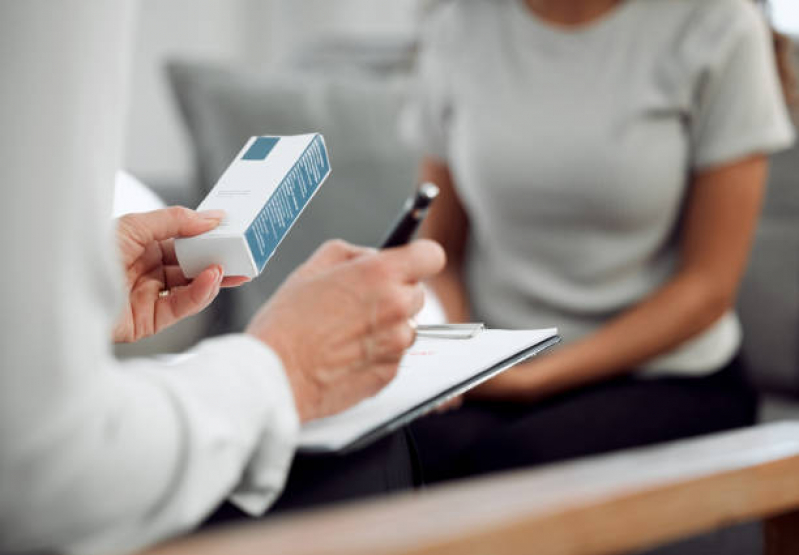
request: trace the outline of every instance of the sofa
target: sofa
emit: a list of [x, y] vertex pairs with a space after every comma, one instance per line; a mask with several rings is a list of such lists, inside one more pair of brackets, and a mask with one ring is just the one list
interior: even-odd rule
[[[292, 134], [315, 131], [323, 132], [329, 147], [333, 174], [287, 237], [261, 277], [247, 286], [226, 293], [216, 306], [209, 334], [239, 329], [288, 274], [325, 239], [339, 237], [364, 245], [377, 245], [387, 226], [416, 182], [417, 157], [397, 136], [398, 115], [409, 83], [408, 70], [412, 47], [366, 67], [361, 63], [349, 63], [346, 55], [337, 56], [334, 44], [301, 55], [293, 65], [265, 72], [250, 69], [175, 60], [168, 66], [168, 77], [191, 137], [197, 162], [198, 186], [188, 204], [195, 205], [211, 187], [249, 136], [261, 134]], [[738, 306], [745, 331], [744, 351], [753, 381], [763, 393], [763, 420], [799, 416], [799, 277], [799, 147], [774, 157], [767, 196], [748, 269], [740, 291]], [[707, 535], [653, 551], [650, 555], [715, 553], [754, 554], [762, 550], [757, 525], [753, 524]]]

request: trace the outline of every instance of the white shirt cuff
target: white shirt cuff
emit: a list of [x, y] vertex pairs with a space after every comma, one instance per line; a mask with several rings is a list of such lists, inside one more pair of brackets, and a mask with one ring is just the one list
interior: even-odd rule
[[238, 334], [207, 340], [198, 347], [198, 351], [209, 349], [217, 350], [220, 343], [225, 352], [235, 351], [237, 361], [246, 361], [246, 370], [252, 373], [254, 380], [261, 381], [265, 387], [259, 389], [265, 396], [257, 401], [268, 408], [253, 453], [243, 470], [241, 480], [228, 499], [253, 517], [263, 514], [282, 492], [291, 464], [298, 440], [300, 424], [292, 390], [281, 360], [274, 351], [261, 341], [244, 334]]

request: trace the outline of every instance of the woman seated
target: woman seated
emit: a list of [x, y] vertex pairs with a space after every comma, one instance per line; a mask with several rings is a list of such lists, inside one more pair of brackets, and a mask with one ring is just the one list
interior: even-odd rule
[[[427, 221], [425, 235], [440, 242], [448, 253], [448, 267], [431, 282], [452, 321], [476, 320], [500, 328], [559, 327], [564, 346], [496, 378], [474, 392], [460, 410], [419, 421], [414, 428], [426, 477], [431, 481], [511, 467], [541, 463], [753, 424], [757, 398], [746, 381], [740, 351], [742, 331], [733, 307], [758, 218], [767, 175], [767, 155], [790, 145], [793, 134], [775, 64], [774, 39], [759, 9], [749, 0], [467, 0], [444, 5], [430, 20], [421, 55], [418, 87], [406, 114], [406, 130], [425, 153], [420, 176], [441, 185], [442, 193]], [[787, 63], [778, 48], [782, 74], [788, 76]]]

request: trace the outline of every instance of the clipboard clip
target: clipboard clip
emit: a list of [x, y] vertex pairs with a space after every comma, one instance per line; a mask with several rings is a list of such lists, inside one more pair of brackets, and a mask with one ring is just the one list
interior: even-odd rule
[[473, 338], [481, 332], [485, 328], [485, 324], [481, 322], [479, 323], [443, 324], [425, 325], [418, 325], [416, 329], [417, 337], [424, 338], [447, 339], [453, 339], [460, 340]]

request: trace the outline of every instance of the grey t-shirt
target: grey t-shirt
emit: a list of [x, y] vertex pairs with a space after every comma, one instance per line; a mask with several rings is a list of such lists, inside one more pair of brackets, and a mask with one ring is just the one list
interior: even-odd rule
[[[472, 225], [465, 274], [475, 317], [493, 326], [516, 328], [557, 326], [568, 343], [593, 332], [610, 319], [653, 293], [675, 274], [679, 256], [676, 239], [691, 173], [757, 153], [769, 153], [790, 145], [793, 134], [776, 75], [770, 36], [760, 13], [750, 0], [626, 0], [604, 18], [575, 30], [554, 27], [537, 18], [521, 0], [461, 0], [444, 5], [428, 22], [419, 65], [419, 80], [403, 119], [404, 130], [416, 146], [448, 163]], [[650, 373], [707, 374], [726, 364], [739, 348], [741, 331], [736, 316], [731, 312], [700, 335], [646, 366]]]

